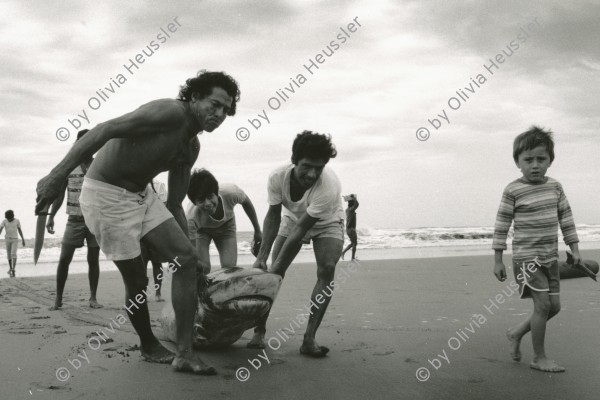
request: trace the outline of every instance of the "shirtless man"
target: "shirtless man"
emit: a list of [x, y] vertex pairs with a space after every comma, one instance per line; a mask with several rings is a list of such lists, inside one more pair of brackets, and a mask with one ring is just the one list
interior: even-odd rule
[[[193, 325], [197, 304], [197, 274], [199, 263], [195, 250], [188, 238], [187, 223], [181, 204], [187, 191], [191, 169], [201, 149], [197, 134], [202, 131], [211, 132], [218, 128], [228, 115], [235, 115], [239, 92], [236, 81], [225, 73], [201, 71], [196, 77], [187, 80], [181, 88], [178, 100], [164, 99], [152, 101], [129, 113], [98, 125], [77, 141], [67, 155], [48, 175], [38, 182], [36, 214], [42, 213], [57, 196], [61, 186], [71, 171], [84, 160], [98, 152], [85, 178], [80, 198], [80, 204], [87, 225], [94, 234], [107, 258], [113, 260], [122, 275], [126, 291], [126, 306], [131, 322], [140, 337], [142, 357], [147, 361], [172, 364], [177, 371], [192, 371], [203, 375], [216, 374], [215, 369], [206, 365], [192, 350]], [[177, 347], [175, 355], [162, 346], [152, 333], [145, 292], [148, 281], [140, 250], [140, 240], [167, 260], [174, 261], [180, 266], [174, 270], [172, 290], [177, 330]], [[147, 186], [155, 176], [169, 170], [168, 184], [169, 188], [167, 208]], [[199, 288], [204, 291], [206, 284], [201, 274]]]
[[[269, 208], [264, 221], [263, 240], [254, 267], [266, 270], [266, 262], [273, 246], [272, 264], [270, 271], [283, 277], [304, 243], [309, 243], [312, 238], [317, 268], [317, 282], [312, 292], [310, 314], [300, 353], [312, 357], [324, 357], [329, 351], [328, 347], [318, 345], [315, 339], [316, 332], [326, 311], [333, 292], [335, 267], [340, 258], [344, 237], [344, 213], [341, 201], [341, 185], [335, 173], [326, 166], [330, 159], [336, 157], [337, 153], [328, 136], [307, 131], [297, 135], [292, 148], [292, 163], [278, 168], [270, 174], [268, 184], [268, 194]], [[254, 332], [254, 336], [246, 347], [252, 348], [265, 348], [264, 338], [268, 313], [259, 323]]]

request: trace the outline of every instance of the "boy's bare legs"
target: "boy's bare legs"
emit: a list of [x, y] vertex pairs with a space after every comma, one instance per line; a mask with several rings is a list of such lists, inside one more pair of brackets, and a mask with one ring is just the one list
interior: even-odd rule
[[[317, 281], [313, 290], [311, 297], [311, 311], [300, 352], [313, 357], [324, 357], [330, 350], [324, 346], [319, 346], [315, 339], [316, 332], [323, 318], [332, 296], [333, 288], [331, 284], [334, 279], [335, 269], [336, 265], [340, 258], [343, 246], [343, 241], [338, 239], [326, 237], [313, 239], [313, 245], [317, 266]], [[322, 305], [316, 298], [323, 300]]]
[[537, 369], [548, 372], [563, 372], [565, 368], [548, 359], [545, 354], [544, 342], [545, 340], [546, 322], [556, 315], [560, 310], [560, 302], [559, 295], [551, 295], [547, 292], [539, 292], [531, 290], [532, 297], [534, 302], [534, 311], [530, 318], [514, 328], [507, 331], [507, 336], [511, 344], [511, 355], [515, 361], [520, 361], [521, 355], [519, 347], [522, 337], [531, 330], [534, 353], [534, 358], [531, 367]]
[[[172, 218], [167, 220], [144, 236], [141, 240], [160, 255], [162, 259], [167, 259], [174, 269], [172, 287], [172, 302], [175, 313], [177, 342], [177, 353], [172, 362], [173, 367], [178, 371], [188, 371], [204, 375], [216, 375], [216, 370], [204, 363], [192, 349], [193, 327], [198, 301], [198, 285], [202, 291], [206, 288], [197, 278], [197, 271], [200, 264], [193, 247], [190, 241], [173, 217]], [[147, 283], [146, 270], [142, 272]]]
[[96, 295], [99, 279], [99, 257], [100, 247], [88, 247], [87, 260], [89, 269], [88, 270], [88, 276], [90, 288], [90, 295], [89, 304], [90, 308], [103, 308], [103, 306], [97, 302]]
[[[268, 311], [266, 315], [261, 318], [258, 323], [254, 331], [254, 334], [251, 340], [247, 345], [248, 348], [258, 349], [262, 349], [266, 347], [264, 340], [264, 338], [266, 331], [266, 323], [271, 310]], [[272, 252], [272, 262], [277, 259], [277, 257], [287, 238], [283, 236], [278, 235], [275, 240], [273, 245]], [[294, 251], [293, 257], [295, 258], [302, 247], [302, 243], [299, 243], [297, 247]], [[285, 274], [285, 271], [269, 271], [279, 274], [283, 278]]]
[[215, 245], [218, 251], [221, 265], [222, 268], [226, 268], [233, 267], [237, 266], [237, 238], [227, 238], [225, 239], [214, 239]]

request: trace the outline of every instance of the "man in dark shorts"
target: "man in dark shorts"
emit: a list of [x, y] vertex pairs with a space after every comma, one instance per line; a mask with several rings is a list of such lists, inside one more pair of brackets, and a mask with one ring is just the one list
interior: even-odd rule
[[350, 194], [352, 195], [344, 196], [344, 199], [348, 202], [348, 206], [346, 209], [346, 232], [351, 242], [343, 251], [341, 257], [343, 261], [344, 255], [352, 247], [352, 260], [357, 260], [356, 255], [357, 240], [356, 223], [356, 210], [359, 205], [357, 198], [355, 194]]
[[[65, 192], [67, 192], [67, 204], [66, 211], [69, 216], [63, 237], [57, 272], [57, 287], [55, 304], [48, 309], [52, 311], [62, 308], [63, 293], [68, 275], [69, 267], [76, 249], [82, 247], [85, 239], [88, 249], [87, 259], [88, 263], [88, 273], [90, 289], [90, 295], [89, 304], [90, 308], [103, 308], [96, 300], [96, 294], [99, 278], [99, 247], [95, 237], [86, 226], [79, 202], [79, 198], [84, 177], [93, 161], [93, 157], [89, 157], [73, 170], [68, 176], [58, 198], [54, 201], [46, 227], [49, 233], [54, 234], [54, 218], [63, 203]], [[78, 132], [77, 140], [87, 133], [87, 129]]]
[[[197, 284], [198, 258], [187, 234], [187, 221], [181, 204], [186, 195], [191, 169], [198, 157], [200, 146], [197, 134], [202, 131], [211, 132], [218, 128], [228, 115], [234, 115], [239, 95], [238, 83], [225, 73], [201, 71], [196, 77], [188, 79], [180, 91], [178, 99], [163, 99], [152, 101], [127, 114], [98, 125], [74, 145], [67, 155], [48, 175], [38, 182], [36, 214], [43, 212], [58, 195], [61, 186], [71, 171], [84, 160], [98, 152], [83, 182], [80, 203], [87, 226], [94, 235], [107, 258], [114, 261], [122, 275], [126, 291], [126, 308], [133, 326], [140, 337], [142, 357], [149, 362], [172, 363], [176, 371], [191, 371], [201, 374], [216, 374], [215, 369], [206, 365], [192, 350], [193, 325], [197, 307], [198, 287], [203, 290], [207, 287], [203, 275]], [[140, 241], [160, 254], [161, 259], [179, 263], [173, 274], [172, 297], [176, 319], [177, 347], [175, 355], [162, 346], [151, 330], [146, 294], [148, 280], [141, 256]], [[167, 207], [147, 188], [147, 184], [160, 173], [169, 170], [169, 190]]]
[[[344, 215], [341, 200], [341, 184], [335, 173], [326, 166], [330, 159], [336, 157], [337, 152], [329, 136], [306, 131], [297, 135], [292, 148], [292, 163], [276, 168], [269, 177], [268, 192], [269, 209], [264, 221], [263, 232], [263, 240], [254, 267], [266, 270], [266, 262], [273, 246], [272, 264], [270, 271], [283, 277], [304, 243], [309, 243], [312, 239], [317, 268], [317, 280], [311, 296], [310, 314], [300, 353], [312, 357], [324, 357], [329, 351], [328, 347], [318, 345], [315, 339], [316, 332], [324, 316], [333, 292], [335, 267], [340, 258], [343, 246]], [[254, 336], [246, 347], [252, 348], [265, 348], [264, 339], [268, 314], [259, 323], [254, 332]]]

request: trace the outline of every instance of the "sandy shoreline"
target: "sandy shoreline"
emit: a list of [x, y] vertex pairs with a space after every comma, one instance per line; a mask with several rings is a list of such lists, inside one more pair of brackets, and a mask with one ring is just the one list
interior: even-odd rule
[[[348, 271], [348, 261], [338, 264], [337, 274], [344, 270], [348, 275], [336, 291], [317, 336], [319, 342], [332, 348], [326, 359], [307, 359], [298, 353], [305, 325], [290, 334], [290, 323], [304, 308], [315, 281], [314, 264], [295, 264], [290, 268], [269, 320], [267, 339], [286, 329], [288, 339], [279, 338], [280, 348], [266, 348], [267, 362], [258, 356], [260, 351], [245, 349], [251, 331], [229, 349], [203, 352], [204, 360], [218, 369], [218, 377], [204, 377], [174, 373], [169, 366], [144, 363], [134, 347], [139, 342], [129, 322], [108, 333], [113, 342], [98, 345], [86, 337], [100, 330], [107, 333], [108, 327], [121, 314], [124, 295], [123, 285], [118, 272], [102, 272], [97, 298], [106, 307], [98, 311], [87, 308], [89, 291], [86, 274], [70, 274], [65, 293], [65, 309], [58, 312], [46, 311], [53, 300], [55, 281], [53, 276], [0, 280], [1, 319], [0, 326], [3, 360], [0, 370], [4, 378], [2, 398], [86, 399], [107, 398], [151, 399], [243, 398], [288, 399], [324, 398], [489, 399], [522, 398], [534, 399], [567, 398], [595, 399], [600, 391], [600, 385], [594, 377], [600, 370], [600, 353], [595, 351], [600, 313], [600, 286], [589, 279], [583, 278], [562, 281], [562, 311], [549, 325], [546, 344], [549, 355], [568, 368], [565, 374], [551, 375], [529, 370], [528, 365], [532, 353], [530, 336], [525, 337], [522, 348], [524, 355], [522, 363], [511, 362], [504, 332], [531, 313], [532, 302], [504, 295], [503, 304], [492, 305], [491, 299], [506, 292], [507, 284], [496, 281], [492, 274], [492, 257], [488, 255], [392, 260], [363, 260], [354, 272]], [[151, 297], [149, 305], [155, 332], [160, 338], [162, 332], [156, 320], [164, 303], [156, 303]], [[420, 383], [415, 376], [418, 368], [429, 369], [429, 379]], [[241, 383], [235, 376], [240, 367], [248, 368], [249, 378]], [[71, 376], [63, 382], [57, 380], [56, 371], [65, 367]], [[583, 251], [584, 258], [600, 260], [600, 251]], [[474, 315], [486, 316], [484, 322]]]

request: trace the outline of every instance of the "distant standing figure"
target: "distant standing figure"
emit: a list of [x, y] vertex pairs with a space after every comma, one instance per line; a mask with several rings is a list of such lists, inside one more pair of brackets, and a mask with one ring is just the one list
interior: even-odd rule
[[5, 227], [6, 228], [5, 241], [7, 252], [7, 257], [9, 265], [9, 269], [8, 273], [10, 277], [15, 277], [15, 270], [17, 259], [18, 235], [21, 236], [23, 246], [25, 246], [25, 242], [21, 228], [20, 221], [14, 217], [14, 213], [12, 209], [5, 212], [5, 219], [0, 225], [0, 235]]
[[[63, 185], [58, 198], [54, 201], [46, 227], [49, 233], [54, 234], [54, 218], [64, 200], [65, 190], [67, 194], [67, 202], [66, 211], [68, 218], [62, 241], [60, 255], [57, 270], [57, 286], [55, 304], [49, 308], [50, 312], [59, 309], [63, 306], [62, 300], [70, 266], [75, 250], [82, 247], [85, 239], [87, 247], [88, 276], [90, 289], [89, 308], [100, 308], [104, 307], [97, 302], [96, 295], [99, 279], [99, 245], [95, 237], [86, 226], [79, 202], [82, 184], [85, 176], [94, 159], [90, 156], [74, 169], [68, 176]], [[86, 129], [79, 132], [77, 136], [77, 141], [89, 131]]]
[[346, 232], [351, 242], [343, 251], [341, 257], [343, 261], [346, 252], [352, 247], [352, 260], [357, 260], [356, 255], [357, 242], [356, 221], [356, 210], [359, 205], [356, 194], [351, 194], [343, 198], [348, 202], [348, 206], [346, 210]]

